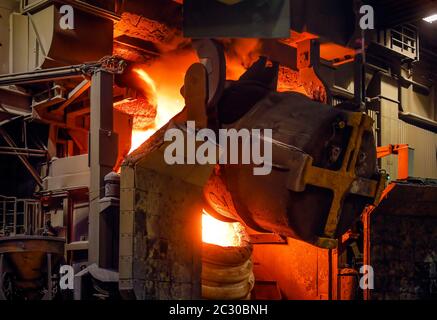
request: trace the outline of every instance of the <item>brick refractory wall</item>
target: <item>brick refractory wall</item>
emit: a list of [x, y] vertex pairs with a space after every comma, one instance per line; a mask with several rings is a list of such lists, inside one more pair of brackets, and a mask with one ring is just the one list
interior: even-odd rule
[[371, 265], [374, 270], [375, 288], [371, 292], [371, 298], [375, 300], [400, 300], [427, 299], [437, 299], [437, 218], [406, 216], [392, 216], [380, 214], [372, 215], [370, 230], [371, 247]]

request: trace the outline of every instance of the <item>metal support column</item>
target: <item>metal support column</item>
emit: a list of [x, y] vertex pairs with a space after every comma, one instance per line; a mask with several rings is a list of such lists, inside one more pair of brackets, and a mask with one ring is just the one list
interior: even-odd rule
[[358, 54], [355, 56], [354, 67], [354, 90], [355, 102], [358, 107], [359, 105], [359, 110], [363, 112], [365, 112], [365, 76], [364, 58], [362, 54]]
[[57, 145], [58, 129], [54, 124], [50, 124], [49, 129], [48, 143], [47, 146], [49, 157], [52, 158], [57, 156]]
[[111, 172], [116, 162], [118, 146], [118, 137], [113, 131], [113, 74], [103, 70], [99, 70], [93, 74], [91, 82], [91, 104], [90, 109], [91, 113], [91, 117], [89, 145], [89, 163], [91, 175], [89, 195], [90, 203], [88, 241], [89, 241], [88, 258], [89, 263], [97, 263], [99, 266], [99, 252], [104, 249], [105, 244], [101, 243], [99, 234], [100, 224], [100, 207], [99, 200], [104, 197], [104, 176]]
[[0, 254], [0, 301], [2, 301], [7, 300], [6, 296], [3, 290], [3, 286], [4, 271], [3, 273], [4, 265], [4, 254]]
[[53, 298], [52, 294], [53, 294], [52, 272], [52, 260], [51, 253], [47, 253], [47, 289], [48, 291], [46, 296], [47, 300], [52, 300]]

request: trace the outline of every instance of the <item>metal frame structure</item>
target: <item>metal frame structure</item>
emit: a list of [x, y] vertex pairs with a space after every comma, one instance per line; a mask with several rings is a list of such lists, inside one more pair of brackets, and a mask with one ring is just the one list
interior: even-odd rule
[[352, 113], [349, 117], [347, 125], [353, 127], [352, 132], [340, 170], [336, 171], [321, 168], [313, 166], [311, 157], [302, 153], [295, 154], [305, 158], [304, 165], [298, 168], [293, 168], [290, 172], [288, 183], [288, 189], [298, 192], [304, 191], [307, 184], [329, 189], [333, 191], [333, 198], [324, 231], [324, 236], [318, 239], [317, 245], [324, 248], [333, 249], [337, 247], [338, 242], [336, 238], [336, 232], [341, 212], [342, 204], [347, 194], [351, 193], [374, 199], [377, 201], [385, 185], [385, 177], [382, 175], [379, 181], [377, 181], [361, 178], [356, 176], [355, 169], [364, 131], [372, 130], [373, 119], [362, 113]]
[[379, 159], [393, 154], [398, 156], [398, 173], [397, 180], [406, 180], [410, 175], [411, 177], [410, 170], [410, 149], [408, 144], [399, 144], [395, 145], [390, 145], [377, 148], [377, 158]]

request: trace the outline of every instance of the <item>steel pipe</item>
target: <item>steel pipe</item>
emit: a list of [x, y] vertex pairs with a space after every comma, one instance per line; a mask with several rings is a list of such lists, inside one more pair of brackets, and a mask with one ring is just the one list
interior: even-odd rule
[[40, 82], [53, 81], [61, 79], [74, 78], [83, 76], [83, 71], [85, 67], [92, 67], [93, 65], [97, 66], [100, 64], [96, 63], [95, 64], [85, 65], [78, 65], [55, 68], [37, 70], [28, 72], [21, 73], [11, 74], [0, 76], [0, 86], [23, 84], [35, 83]]
[[26, 153], [37, 153], [44, 154], [48, 153], [44, 150], [32, 149], [25, 148], [13, 147], [5, 147], [1, 146], [0, 149], [0, 151], [6, 150], [9, 151], [16, 151]]

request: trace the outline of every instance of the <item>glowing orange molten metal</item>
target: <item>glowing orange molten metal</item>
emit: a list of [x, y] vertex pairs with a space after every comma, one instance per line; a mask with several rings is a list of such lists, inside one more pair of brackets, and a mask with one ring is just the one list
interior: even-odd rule
[[132, 135], [131, 149], [129, 153], [136, 149], [177, 114], [182, 110], [185, 104], [184, 99], [180, 93], [180, 89], [183, 85], [184, 81], [185, 73], [191, 64], [198, 61], [196, 54], [191, 52], [180, 52], [176, 55], [170, 55], [164, 56], [150, 65], [143, 68], [134, 69], [134, 71], [144, 83], [147, 92], [151, 95], [148, 99], [152, 104], [156, 105], [157, 113], [153, 126], [144, 130], [133, 130]]
[[148, 86], [149, 86], [155, 95], [157, 91], [155, 82], [153, 80], [146, 71], [145, 71], [141, 69], [135, 69], [134, 72], [136, 72], [147, 85]]
[[203, 210], [202, 221], [202, 236], [203, 242], [212, 244], [224, 247], [234, 247], [241, 246], [244, 238], [244, 226], [237, 222], [233, 223], [223, 222], [213, 217]]
[[[134, 69], [134, 71], [144, 83], [144, 87], [147, 93], [147, 99], [149, 103], [156, 107], [157, 114], [153, 126], [145, 128], [135, 128], [132, 132], [132, 139], [130, 153], [135, 150], [184, 108], [184, 99], [180, 93], [180, 90], [183, 85], [185, 74], [191, 64], [198, 62], [198, 58], [193, 49], [165, 55], [152, 63], [152, 64]], [[226, 53], [227, 67], [226, 71], [228, 80], [238, 80], [241, 75], [258, 59], [261, 53], [261, 42], [257, 39], [234, 39], [232, 40], [224, 40], [224, 44]], [[289, 72], [280, 72], [278, 91], [287, 91], [291, 90], [295, 91], [304, 92], [304, 89], [297, 90], [300, 84], [294, 79], [296, 75], [291, 72], [291, 70], [286, 70]]]
[[157, 105], [157, 113], [153, 127], [145, 130], [132, 130], [132, 137], [130, 153], [135, 150], [178, 113], [183, 109], [184, 105], [183, 99], [180, 95], [177, 89], [175, 94], [166, 94], [162, 92], [155, 82], [145, 70], [139, 69], [135, 69], [134, 72], [136, 72], [144, 82], [154, 96], [150, 98], [153, 103]]

